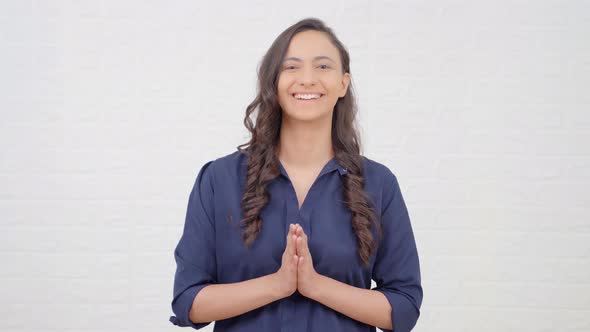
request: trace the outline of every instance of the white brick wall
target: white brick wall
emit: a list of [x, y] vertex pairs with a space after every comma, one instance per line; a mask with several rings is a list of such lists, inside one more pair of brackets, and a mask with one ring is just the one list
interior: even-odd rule
[[331, 2], [299, 1], [289, 5], [271, 1], [248, 3], [137, 1], [10, 1], [0, 3], [0, 274], [0, 331], [175, 331], [169, 320], [174, 269], [173, 250], [182, 230], [188, 194], [202, 163], [231, 152], [247, 138], [242, 123], [245, 108], [254, 96], [256, 65], [279, 32], [303, 17], [318, 16], [333, 28], [351, 52], [353, 81], [358, 93], [365, 155], [388, 165], [397, 175], [409, 209], [420, 254], [425, 297], [416, 331], [590, 331], [590, 143], [590, 1], [445, 1]]

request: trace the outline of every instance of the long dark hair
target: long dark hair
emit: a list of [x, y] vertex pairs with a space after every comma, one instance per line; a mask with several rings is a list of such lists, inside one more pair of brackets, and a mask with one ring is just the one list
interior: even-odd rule
[[[350, 57], [344, 45], [338, 40], [333, 31], [317, 18], [306, 18], [289, 27], [277, 37], [262, 59], [258, 69], [257, 97], [247, 106], [244, 124], [251, 134], [250, 142], [237, 146], [238, 150], [248, 156], [247, 177], [245, 190], [241, 202], [241, 208], [244, 217], [241, 221], [242, 238], [247, 247], [255, 240], [262, 227], [261, 211], [271, 198], [265, 187], [280, 174], [280, 167], [278, 163], [277, 148], [281, 126], [282, 112], [278, 100], [277, 85], [282, 62], [291, 40], [295, 34], [309, 30], [324, 32], [339, 51], [343, 73], [350, 73]], [[380, 239], [382, 234], [380, 222], [377, 221], [370, 199], [364, 190], [363, 161], [360, 151], [360, 139], [355, 120], [357, 109], [351, 81], [345, 96], [338, 99], [334, 108], [332, 120], [332, 141], [335, 158], [348, 172], [343, 175], [343, 197], [352, 215], [352, 227], [356, 235], [358, 254], [364, 266], [368, 266], [372, 254], [377, 246], [371, 231], [374, 224], [377, 228]], [[252, 123], [250, 116], [257, 109], [256, 126]], [[246, 151], [245, 146], [249, 146]]]

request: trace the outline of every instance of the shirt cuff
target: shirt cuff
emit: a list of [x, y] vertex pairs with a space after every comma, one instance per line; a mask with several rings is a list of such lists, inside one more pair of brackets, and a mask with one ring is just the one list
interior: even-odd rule
[[382, 329], [383, 331], [392, 332], [410, 332], [414, 327], [419, 317], [420, 313], [409, 299], [401, 293], [395, 291], [380, 289], [374, 289], [379, 291], [385, 295], [391, 306], [391, 312], [392, 330]]
[[199, 285], [193, 286], [184, 291], [172, 304], [172, 309], [176, 316], [170, 316], [169, 321], [173, 324], [181, 327], [185, 327], [189, 326], [195, 329], [200, 329], [210, 324], [212, 322], [196, 323], [192, 322], [189, 317], [190, 310], [193, 304], [195, 298], [199, 291], [203, 288], [210, 284]]

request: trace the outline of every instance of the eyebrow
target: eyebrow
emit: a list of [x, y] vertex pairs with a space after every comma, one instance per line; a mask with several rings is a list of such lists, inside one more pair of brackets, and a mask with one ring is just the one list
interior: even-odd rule
[[[314, 61], [321, 60], [325, 59], [331, 61], [335, 63], [335, 61], [331, 58], [327, 56], [323, 55], [321, 55], [313, 58]], [[303, 60], [299, 58], [295, 57], [287, 57], [289, 58], [285, 58], [283, 62], [285, 62], [291, 60], [298, 62], [302, 62]]]

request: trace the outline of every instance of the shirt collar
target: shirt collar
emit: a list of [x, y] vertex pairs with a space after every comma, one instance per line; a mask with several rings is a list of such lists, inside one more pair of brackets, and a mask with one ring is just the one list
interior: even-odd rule
[[[320, 172], [318, 176], [319, 177], [327, 173], [331, 172], [337, 169], [340, 175], [344, 175], [348, 173], [347, 169], [345, 168], [333, 157], [333, 158], [329, 160]], [[289, 178], [286, 171], [281, 162], [277, 159], [280, 168], [281, 174], [287, 178]]]

